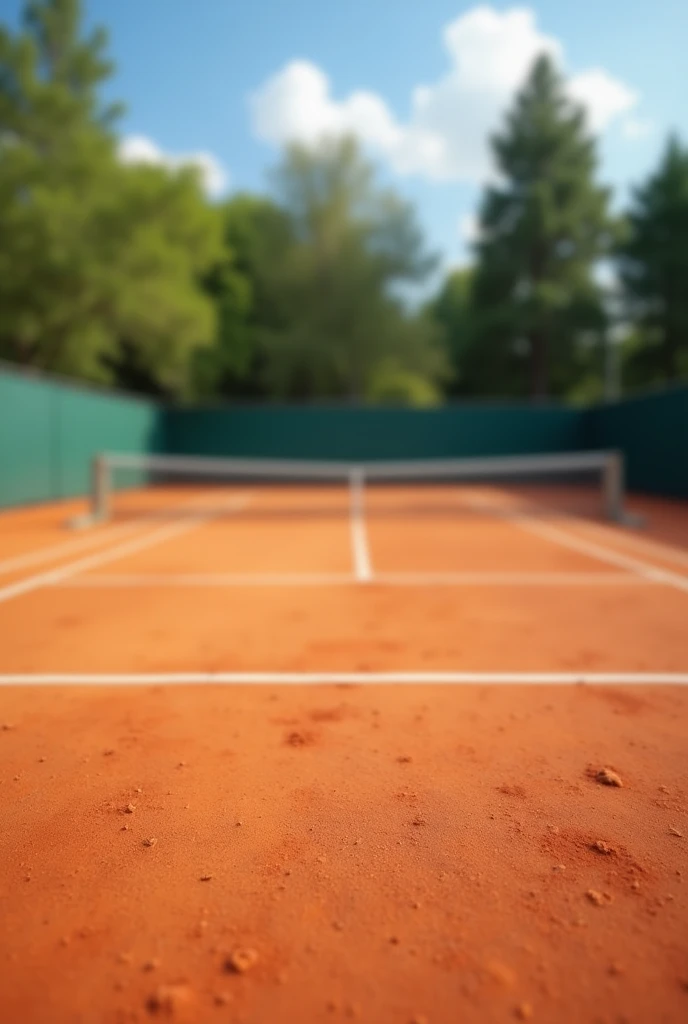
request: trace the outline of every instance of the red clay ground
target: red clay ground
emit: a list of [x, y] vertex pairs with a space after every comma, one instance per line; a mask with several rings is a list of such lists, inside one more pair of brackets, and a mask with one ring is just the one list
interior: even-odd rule
[[[684, 1022], [688, 1008], [686, 844], [688, 840], [687, 688], [505, 687], [210, 687], [7, 689], [0, 691], [0, 719], [13, 727], [0, 734], [2, 1020], [9, 1022], [145, 1022], [168, 1016], [154, 1001], [175, 1001], [174, 1020], [243, 1022], [359, 1020], [376, 1024], [532, 1021], [609, 1023]], [[227, 969], [228, 956], [246, 949], [256, 951], [256, 964], [243, 975]], [[600, 785], [587, 772], [609, 766], [619, 773], [624, 788]]]
[[[456, 494], [371, 492], [364, 524], [373, 580], [361, 582], [348, 506], [336, 492], [257, 492], [247, 507], [219, 510], [188, 491], [128, 495], [114, 524], [70, 534], [61, 525], [76, 502], [0, 516], [0, 683], [20, 674], [27, 685], [0, 687], [0, 1015], [1, 1024], [147, 1024], [159, 1020], [245, 1024], [357, 1021], [372, 1024], [447, 1024], [531, 1019], [554, 1024], [643, 1024], [688, 1018], [688, 689], [684, 686], [239, 686], [28, 686], [34, 673], [309, 672], [519, 672], [688, 674], [688, 516], [684, 505], [637, 499], [634, 506], [651, 516], [646, 531], [621, 530], [590, 519], [583, 502], [574, 515], [546, 493], [520, 493], [473, 487]], [[602, 767], [617, 772], [624, 786], [605, 786], [594, 777]], [[183, 516], [169, 515], [169, 503], [184, 501]]]

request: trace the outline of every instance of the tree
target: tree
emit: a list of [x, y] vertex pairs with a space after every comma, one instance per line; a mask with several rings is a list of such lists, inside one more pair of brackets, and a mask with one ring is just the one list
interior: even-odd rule
[[196, 285], [197, 275], [216, 254], [220, 239], [219, 223], [204, 200], [193, 172], [172, 173], [159, 168], [125, 167], [118, 162], [112, 128], [120, 107], [101, 103], [98, 90], [113, 68], [104, 55], [107, 35], [100, 29], [81, 39], [79, 0], [36, 0], [25, 5], [23, 31], [0, 31], [0, 355], [24, 363], [96, 380], [140, 379], [163, 391], [184, 391], [190, 351], [213, 338], [215, 313]]
[[216, 306], [218, 325], [217, 338], [213, 346], [198, 353], [195, 362], [196, 390], [202, 394], [218, 394], [259, 398], [268, 395], [263, 362], [266, 357], [261, 342], [265, 332], [280, 330], [284, 325], [278, 294], [279, 269], [287, 262], [289, 249], [294, 240], [289, 220], [285, 212], [270, 199], [245, 193], [233, 195], [218, 210], [223, 226], [223, 251], [221, 257], [204, 278], [204, 287]]
[[299, 145], [290, 146], [274, 176], [277, 197], [287, 216], [293, 240], [287, 255], [268, 275], [275, 314], [275, 326], [266, 326], [260, 334], [265, 382], [272, 392], [289, 397], [344, 396], [359, 400], [369, 397], [380, 364], [391, 360], [398, 371], [409, 372], [433, 379], [441, 372], [441, 358], [430, 321], [407, 312], [399, 295], [399, 287], [422, 279], [432, 266], [410, 207], [391, 192], [378, 188], [373, 167], [363, 158], [354, 140], [326, 141], [313, 150]]
[[625, 288], [630, 316], [641, 332], [630, 358], [641, 368], [645, 382], [659, 379], [672, 380], [680, 374], [688, 373], [688, 151], [674, 136], [668, 142], [658, 168], [634, 194], [627, 220], [628, 235], [619, 252], [621, 274]]
[[148, 383], [146, 389], [168, 394], [185, 394], [191, 392], [191, 360], [212, 345], [217, 335], [218, 313], [199, 283], [222, 251], [222, 223], [217, 211], [206, 202], [196, 173], [191, 167], [174, 172], [158, 167], [143, 165], [117, 168], [111, 210], [112, 220], [101, 233], [106, 245], [97, 253], [108, 276], [108, 287], [111, 300], [106, 319], [115, 352], [104, 361], [114, 372], [116, 382], [124, 385], [133, 379]]
[[449, 272], [436, 296], [429, 304], [427, 310], [428, 314], [441, 326], [448, 355], [449, 369], [446, 388], [449, 393], [455, 395], [469, 394], [476, 390], [480, 393], [485, 383], [477, 380], [471, 366], [472, 354], [475, 349], [473, 303], [474, 270], [471, 266]]
[[566, 98], [562, 79], [548, 57], [537, 58], [528, 79], [507, 116], [503, 130], [491, 140], [500, 181], [487, 188], [482, 202], [473, 301], [475, 320], [474, 363], [483, 365], [485, 380], [492, 373], [515, 394], [528, 389], [533, 399], [567, 391], [574, 375], [580, 332], [603, 329], [604, 311], [592, 274], [594, 264], [610, 246], [611, 226], [607, 216], [607, 192], [594, 183], [595, 146], [586, 129], [583, 111]]

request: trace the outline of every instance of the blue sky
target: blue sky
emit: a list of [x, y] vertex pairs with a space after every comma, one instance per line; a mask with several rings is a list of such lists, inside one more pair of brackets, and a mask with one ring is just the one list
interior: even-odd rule
[[[117, 72], [107, 92], [126, 101], [129, 110], [120, 124], [127, 159], [178, 160], [188, 154], [204, 154], [209, 184], [218, 194], [225, 178], [231, 189], [265, 190], [267, 169], [277, 161], [280, 146], [288, 137], [313, 138], [320, 131], [356, 131], [380, 163], [384, 177], [415, 202], [429, 242], [449, 264], [465, 261], [480, 189], [490, 171], [486, 141], [534, 53], [543, 47], [553, 54], [569, 78], [572, 95], [586, 104], [600, 138], [601, 178], [617, 187], [618, 199], [655, 164], [668, 131], [676, 130], [688, 141], [688, 73], [684, 47], [688, 34], [688, 4], [683, 0], [547, 0], [528, 6], [509, 4], [482, 5], [445, 0], [288, 0], [85, 0], [88, 21], [108, 26]], [[16, 21], [22, 0], [0, 0], [2, 20]]]

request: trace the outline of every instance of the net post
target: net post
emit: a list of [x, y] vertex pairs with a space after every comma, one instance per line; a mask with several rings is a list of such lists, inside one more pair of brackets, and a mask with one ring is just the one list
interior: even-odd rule
[[625, 522], [624, 509], [624, 470], [623, 457], [620, 452], [608, 452], [605, 461], [603, 475], [603, 482], [605, 510], [608, 519], [615, 522], [621, 523]]
[[365, 477], [365, 473], [363, 467], [357, 466], [352, 466], [349, 470], [349, 485], [350, 489], [352, 514], [357, 517], [363, 514], [363, 500]]
[[107, 519], [109, 515], [109, 466], [105, 455], [100, 454], [94, 457], [92, 465], [92, 517], [94, 522], [101, 522]]

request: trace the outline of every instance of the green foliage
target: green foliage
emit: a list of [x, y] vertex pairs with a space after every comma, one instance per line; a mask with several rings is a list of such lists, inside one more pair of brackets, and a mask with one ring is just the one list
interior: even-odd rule
[[566, 98], [561, 78], [547, 57], [538, 59], [507, 117], [505, 127], [492, 141], [501, 181], [487, 189], [482, 202], [476, 271], [472, 292], [475, 334], [471, 352], [466, 358], [465, 385], [468, 390], [531, 394], [534, 398], [565, 391], [576, 369], [578, 339], [582, 331], [601, 330], [605, 323], [601, 298], [592, 276], [593, 264], [609, 247], [612, 229], [606, 213], [608, 193], [594, 184], [595, 147], [586, 130], [583, 113]]
[[562, 79], [546, 56], [538, 59], [492, 144], [499, 174], [482, 198], [475, 266], [450, 273], [426, 310], [412, 311], [405, 299], [433, 267], [411, 206], [377, 182], [375, 169], [351, 139], [288, 148], [273, 176], [273, 198], [240, 194], [215, 206], [204, 195], [197, 171], [121, 163], [114, 130], [120, 106], [103, 102], [99, 91], [112, 72], [104, 30], [82, 34], [80, 0], [26, 0], [21, 30], [0, 29], [0, 358], [154, 393], [183, 396], [305, 399], [327, 397], [422, 406], [437, 403], [442, 392], [458, 395], [542, 396], [551, 393], [579, 403], [597, 398], [615, 365], [602, 341], [608, 328], [604, 297], [593, 276], [595, 263], [615, 248], [627, 304], [616, 326], [628, 335], [612, 352], [623, 355], [623, 385], [632, 388], [688, 374], [688, 151], [672, 138], [656, 172], [636, 191], [622, 230], [608, 218], [606, 191], [595, 184], [595, 147], [580, 109], [567, 99]]
[[429, 380], [418, 373], [404, 369], [391, 357], [380, 362], [371, 373], [366, 395], [367, 400], [374, 403], [418, 407], [427, 407], [439, 404], [441, 397], [438, 388]]
[[80, 4], [75, 0], [45, 0], [26, 4], [24, 32], [14, 36], [6, 29], [0, 30], [0, 264], [0, 355], [44, 368], [96, 380], [146, 380], [152, 388], [174, 393], [185, 390], [190, 352], [213, 339], [215, 312], [197, 287], [196, 277], [218, 253], [221, 239], [214, 212], [208, 208], [193, 172], [169, 173], [159, 168], [122, 166], [116, 159], [115, 141], [109, 130], [119, 108], [100, 104], [96, 90], [112, 69], [102, 55], [107, 40], [101, 29], [85, 40], [79, 40]]
[[447, 391], [451, 394], [466, 393], [475, 381], [475, 374], [470, 371], [469, 363], [477, 349], [475, 342], [475, 319], [473, 309], [473, 293], [474, 271], [472, 266], [449, 272], [437, 295], [428, 306], [428, 314], [440, 325], [447, 352], [449, 366], [446, 383]]
[[393, 357], [400, 369], [434, 379], [442, 369], [442, 359], [430, 324], [408, 313], [394, 291], [405, 283], [421, 280], [433, 264], [422, 248], [422, 238], [410, 208], [393, 193], [378, 188], [372, 166], [363, 158], [353, 140], [326, 142], [314, 150], [296, 145], [289, 148], [274, 177], [278, 197], [290, 223], [292, 241], [283, 259], [273, 268], [269, 278], [276, 323], [260, 331], [264, 383], [272, 394], [297, 398], [315, 395], [365, 397], [379, 363]]
[[627, 354], [628, 372], [632, 380], [640, 378], [646, 383], [688, 375], [688, 152], [676, 138], [671, 138], [655, 173], [635, 192], [627, 220], [627, 235], [619, 250], [621, 274], [628, 300], [628, 313], [637, 326], [636, 342]]
[[214, 346], [198, 354], [194, 368], [194, 383], [196, 392], [203, 395], [219, 394], [263, 397], [268, 394], [262, 369], [265, 356], [260, 343], [265, 332], [281, 330], [284, 320], [279, 299], [278, 269], [287, 259], [294, 238], [287, 214], [269, 199], [247, 194], [237, 194], [223, 204], [219, 211], [223, 226], [223, 254], [204, 280], [205, 289], [216, 305], [218, 316], [218, 330]]
[[164, 392], [182, 394], [188, 392], [189, 360], [199, 350], [215, 341], [217, 312], [197, 282], [222, 251], [221, 221], [204, 199], [195, 173], [189, 170], [172, 174], [165, 169], [141, 165], [119, 169], [119, 189], [114, 198], [118, 206], [117, 221], [110, 226], [108, 237], [111, 255], [104, 260], [114, 300], [108, 321], [114, 338], [127, 343], [133, 358], [123, 363], [116, 357], [112, 364], [122, 381], [127, 366], [144, 373]]

